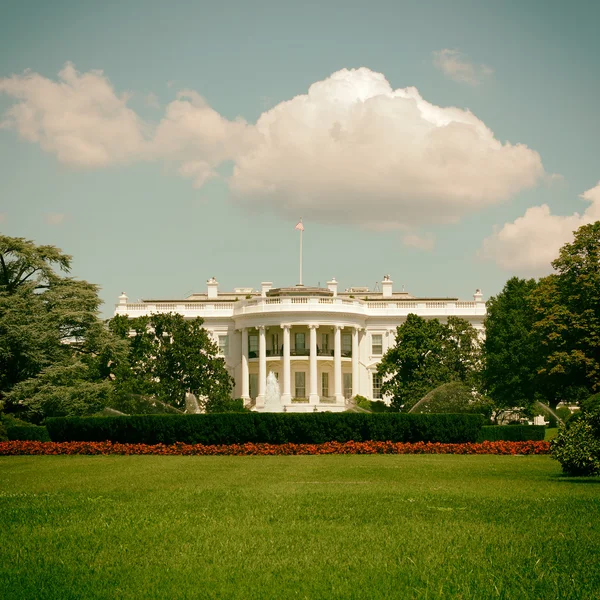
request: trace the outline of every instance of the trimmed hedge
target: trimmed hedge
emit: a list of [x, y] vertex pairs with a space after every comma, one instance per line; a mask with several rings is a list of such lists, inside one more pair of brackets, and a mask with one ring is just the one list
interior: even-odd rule
[[173, 444], [177, 442], [189, 444], [224, 444], [261, 443], [279, 444], [290, 443], [307, 443], [318, 444], [327, 442], [370, 441], [463, 443], [476, 441], [484, 420], [480, 415], [429, 414], [297, 413], [243, 413], [188, 415], [156, 415], [93, 417], [63, 417], [46, 419], [46, 425], [52, 441], [59, 442], [72, 441], [106, 441], [141, 444]]
[[545, 425], [501, 425], [499, 426], [482, 426], [477, 442], [490, 441], [540, 441], [545, 439]]
[[36, 441], [47, 442], [51, 441], [47, 428], [43, 426], [31, 425], [14, 425], [12, 426], [7, 426], [6, 429], [8, 440], [13, 441]]

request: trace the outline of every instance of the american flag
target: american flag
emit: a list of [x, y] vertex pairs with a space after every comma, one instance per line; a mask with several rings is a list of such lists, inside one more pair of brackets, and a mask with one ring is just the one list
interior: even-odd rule
[[304, 231], [304, 227], [302, 221], [301, 219], [295, 227], [295, 231], [296, 230]]

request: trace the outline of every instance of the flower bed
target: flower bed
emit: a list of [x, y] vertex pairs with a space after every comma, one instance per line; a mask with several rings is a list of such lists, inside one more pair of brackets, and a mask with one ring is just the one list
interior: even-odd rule
[[476, 455], [480, 454], [495, 455], [548, 455], [551, 447], [547, 441], [531, 441], [513, 442], [503, 441], [459, 444], [418, 442], [411, 443], [371, 441], [363, 442], [329, 442], [321, 444], [280, 444], [253, 443], [222, 445], [210, 445], [177, 443], [172, 445], [127, 444], [108, 442], [49, 442], [27, 441], [0, 442], [0, 456], [21, 455], [184, 455], [207, 456], [320, 455], [337, 454], [453, 454]]

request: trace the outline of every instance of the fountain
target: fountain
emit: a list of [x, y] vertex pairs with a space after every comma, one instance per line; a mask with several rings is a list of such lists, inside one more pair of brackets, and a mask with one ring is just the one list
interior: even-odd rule
[[556, 412], [547, 405], [539, 401], [536, 401], [535, 405], [536, 404], [546, 412], [550, 414], [556, 418], [557, 422], [564, 425], [564, 421], [559, 416]]
[[199, 406], [196, 396], [192, 392], [187, 392], [185, 396], [185, 414], [200, 414], [202, 411]]
[[264, 407], [264, 412], [283, 412], [283, 407], [281, 401], [281, 395], [279, 383], [273, 372], [269, 372], [266, 382], [265, 402]]

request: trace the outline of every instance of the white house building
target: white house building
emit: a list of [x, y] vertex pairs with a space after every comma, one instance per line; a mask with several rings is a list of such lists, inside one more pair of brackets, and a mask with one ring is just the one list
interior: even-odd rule
[[129, 303], [126, 294], [121, 295], [114, 314], [133, 318], [163, 312], [176, 312], [187, 318], [203, 317], [206, 328], [217, 342], [235, 382], [235, 396], [242, 398], [257, 411], [264, 409], [267, 376], [271, 371], [279, 379], [283, 409], [292, 412], [345, 410], [346, 399], [359, 395], [372, 399], [381, 399], [381, 381], [375, 370], [382, 356], [394, 342], [396, 328], [404, 322], [409, 313], [445, 321], [450, 315], [467, 319], [475, 328], [482, 330], [486, 309], [481, 291], [477, 289], [472, 301], [462, 301], [455, 298], [420, 298], [403, 291], [395, 293], [390, 276], [384, 276], [380, 291], [372, 291], [365, 287], [356, 287], [340, 292], [335, 278], [328, 282], [326, 288], [301, 286], [273, 288], [271, 282], [262, 282], [260, 292], [249, 288], [235, 288], [233, 292], [222, 292], [214, 278], [207, 281], [207, 293], [198, 293], [181, 300], [142, 300], [137, 303]]

